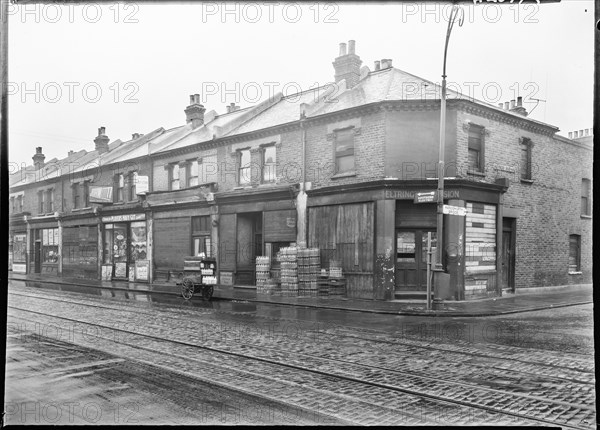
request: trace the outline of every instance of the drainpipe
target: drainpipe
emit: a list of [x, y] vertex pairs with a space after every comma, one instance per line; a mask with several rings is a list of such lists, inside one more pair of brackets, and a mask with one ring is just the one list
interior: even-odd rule
[[297, 243], [299, 247], [303, 245], [308, 246], [306, 242], [307, 236], [306, 228], [307, 208], [306, 181], [306, 140], [305, 117], [305, 111], [304, 113], [305, 104], [300, 104], [300, 122], [302, 146], [302, 174], [299, 192], [296, 199], [297, 219]]

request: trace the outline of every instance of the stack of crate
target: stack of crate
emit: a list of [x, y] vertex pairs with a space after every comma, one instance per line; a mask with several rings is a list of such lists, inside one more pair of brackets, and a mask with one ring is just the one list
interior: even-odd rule
[[298, 296], [298, 247], [286, 247], [281, 249], [278, 255], [281, 266], [280, 272], [281, 286], [281, 292], [283, 296]]
[[306, 296], [316, 297], [318, 290], [317, 280], [320, 272], [320, 262], [319, 249], [317, 248], [298, 249], [298, 267], [299, 289], [299, 295]]
[[341, 261], [334, 260], [330, 260], [329, 277], [329, 296], [334, 298], [339, 297], [344, 297], [346, 292], [346, 280], [342, 276], [342, 272]]
[[257, 293], [268, 293], [268, 288], [267, 282], [270, 277], [270, 261], [269, 257], [262, 256], [258, 256], [256, 259], [256, 289]]

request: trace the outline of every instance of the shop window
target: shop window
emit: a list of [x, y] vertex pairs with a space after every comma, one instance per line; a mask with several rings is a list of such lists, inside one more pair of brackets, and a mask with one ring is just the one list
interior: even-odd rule
[[13, 238], [12, 253], [13, 263], [26, 263], [26, 234], [15, 234]]
[[192, 160], [187, 164], [186, 169], [186, 175], [187, 187], [191, 187], [199, 185], [199, 160]]
[[180, 168], [179, 164], [173, 164], [169, 166], [169, 190], [179, 190], [180, 188]]
[[521, 156], [520, 160], [521, 164], [520, 168], [521, 172], [521, 179], [526, 180], [532, 180], [532, 144], [531, 140], [527, 138], [523, 138], [521, 141]]
[[79, 190], [79, 183], [75, 183], [73, 184], [72, 185], [72, 192], [73, 208], [76, 209], [80, 208], [81, 206]]
[[250, 149], [239, 150], [239, 162], [238, 179], [238, 183], [241, 185], [249, 184], [251, 181], [251, 156]]
[[276, 182], [276, 146], [272, 145], [263, 148], [262, 155], [262, 173], [263, 183], [269, 183]]
[[355, 170], [354, 137], [355, 133], [354, 128], [348, 128], [350, 129], [340, 130], [335, 133], [335, 165], [336, 169], [335, 173], [353, 172]]
[[54, 190], [49, 188], [46, 192], [46, 212], [51, 214], [54, 210], [53, 202], [54, 198]]
[[202, 252], [207, 257], [213, 257], [211, 237], [211, 225], [210, 216], [199, 216], [197, 217], [192, 217], [192, 255], [199, 256]]
[[581, 251], [580, 247], [581, 243], [581, 239], [580, 235], [569, 235], [569, 264], [568, 266], [569, 272], [579, 272], [581, 269], [580, 261], [581, 259]]
[[45, 192], [43, 191], [38, 191], [38, 213], [40, 214], [44, 214], [45, 206]]
[[581, 191], [581, 215], [591, 216], [591, 206], [590, 202], [591, 192], [591, 180], [583, 178], [582, 180]]
[[139, 222], [132, 222], [131, 225], [130, 257], [130, 262], [133, 263], [139, 260], [147, 260], [146, 223], [144, 220]]
[[42, 263], [58, 263], [58, 228], [51, 229], [42, 229]]
[[128, 200], [131, 201], [137, 200], [136, 188], [138, 173], [135, 171], [129, 174], [129, 196]]
[[470, 123], [468, 134], [468, 165], [469, 169], [479, 172], [484, 172], [484, 128]]

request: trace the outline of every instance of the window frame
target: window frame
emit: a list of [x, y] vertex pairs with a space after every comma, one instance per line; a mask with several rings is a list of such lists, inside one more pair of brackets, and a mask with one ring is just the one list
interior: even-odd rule
[[[532, 181], [533, 179], [532, 175], [533, 171], [532, 166], [532, 152], [533, 144], [531, 139], [523, 137], [520, 142], [520, 179], [524, 181]], [[523, 152], [526, 152], [525, 157], [525, 162], [523, 162]]]
[[[200, 158], [198, 159], [192, 159], [187, 162], [185, 171], [186, 183], [186, 189], [194, 186], [200, 185], [199, 175], [201, 160]], [[192, 171], [195, 163], [196, 169], [196, 175], [192, 175]], [[195, 178], [196, 184], [190, 184]]]
[[46, 194], [46, 213], [53, 213], [54, 211], [54, 190], [55, 189], [52, 188], [45, 190]]
[[79, 209], [81, 208], [80, 203], [79, 187], [79, 183], [74, 183], [71, 185], [72, 189], [72, 193], [73, 209]]
[[[267, 184], [276, 183], [277, 181], [277, 151], [276, 146], [273, 142], [273, 144], [265, 145], [261, 147], [261, 183]], [[274, 153], [274, 161], [270, 163], [266, 163], [266, 153], [268, 149], [272, 149]], [[268, 168], [273, 169], [272, 179], [270, 180], [265, 179], [265, 174]]]
[[84, 180], [82, 183], [82, 198], [83, 196], [82, 203], [84, 208], [90, 207], [89, 206], [89, 180]]
[[[168, 177], [169, 181], [168, 186], [169, 191], [173, 191], [181, 189], [181, 185], [180, 178], [181, 180], [180, 167], [179, 162], [175, 163], [171, 163], [169, 166], [168, 171], [169, 172]], [[175, 169], [177, 169], [177, 178], [174, 177]], [[177, 184], [177, 188], [172, 187], [174, 186], [175, 180]]]
[[[355, 142], [356, 128], [353, 126], [343, 128], [334, 130], [333, 143], [334, 172], [334, 175], [341, 174], [348, 174], [355, 173], [356, 169], [356, 140]], [[340, 136], [346, 133], [352, 142], [351, 153], [340, 155], [338, 149], [338, 145], [340, 142]], [[340, 170], [339, 168], [338, 159], [345, 157], [352, 157], [352, 169]], [[349, 152], [348, 148], [345, 152]]]
[[38, 190], [38, 213], [40, 214], [44, 214], [45, 206], [45, 191], [43, 190]]
[[[582, 178], [581, 185], [581, 215], [586, 216], [591, 216], [591, 180], [587, 178]], [[584, 203], [584, 198], [585, 200], [585, 206]]]
[[191, 239], [190, 243], [191, 251], [190, 249], [191, 255], [196, 256], [195, 247], [195, 241], [200, 240], [199, 252], [203, 248], [206, 257], [213, 257], [212, 242], [212, 237], [211, 233], [212, 227], [212, 223], [210, 215], [203, 215], [201, 216], [197, 216], [191, 217], [190, 223]]
[[133, 201], [137, 200], [136, 187], [138, 172], [136, 171], [131, 171], [128, 175], [128, 180], [129, 184], [128, 191], [128, 201]]
[[[485, 138], [486, 130], [484, 126], [478, 124], [470, 123], [467, 132], [467, 156], [468, 170], [473, 172], [480, 173], [485, 173]], [[478, 161], [477, 166], [472, 166], [469, 156], [471, 150], [478, 151]], [[476, 136], [479, 140], [479, 148], [474, 148], [472, 144], [471, 138], [475, 138]]]
[[[251, 185], [252, 181], [252, 158], [251, 151], [250, 147], [246, 148], [241, 148], [237, 150], [238, 154], [238, 162], [237, 177], [238, 175], [237, 181], [238, 185], [242, 186], [246, 186]], [[242, 166], [243, 155], [247, 152], [249, 159], [247, 165]], [[247, 181], [242, 182], [242, 178], [246, 169], [248, 172], [248, 176]]]

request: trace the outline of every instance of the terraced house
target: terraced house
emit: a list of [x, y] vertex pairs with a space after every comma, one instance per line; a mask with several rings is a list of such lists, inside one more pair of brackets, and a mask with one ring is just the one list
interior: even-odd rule
[[[110, 140], [101, 126], [92, 151], [70, 152], [66, 158], [45, 163], [41, 147], [35, 151], [34, 163], [11, 176], [11, 268], [15, 271], [95, 278], [172, 282], [182, 270], [184, 256], [203, 253], [217, 257], [220, 284], [255, 284], [254, 262], [256, 256], [274, 256], [277, 250], [294, 242], [320, 248], [323, 268], [332, 259], [341, 260], [349, 297], [388, 300], [425, 292], [425, 241], [430, 231], [436, 245], [436, 203], [414, 203], [415, 193], [436, 190], [441, 94], [436, 84], [393, 67], [391, 60], [376, 61], [373, 70], [363, 65], [352, 41], [340, 44], [339, 55], [333, 60], [335, 82], [322, 87], [292, 95], [279, 94], [257, 105], [243, 108], [230, 104], [225, 112], [207, 111], [196, 94], [191, 96], [179, 127], [132, 135], [131, 141]], [[450, 91], [447, 100], [444, 203], [466, 208], [466, 216], [444, 215], [443, 266], [450, 275], [450, 287], [443, 298], [460, 300], [492, 296], [532, 287], [591, 282], [591, 235], [592, 145], [589, 139], [559, 137], [557, 127], [529, 118], [521, 99], [496, 106]]]

